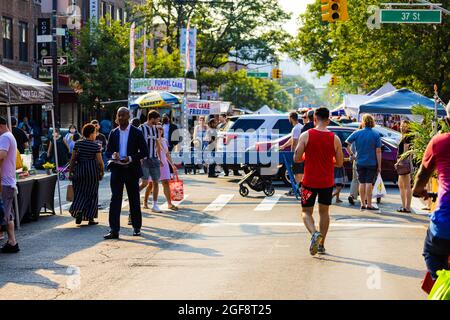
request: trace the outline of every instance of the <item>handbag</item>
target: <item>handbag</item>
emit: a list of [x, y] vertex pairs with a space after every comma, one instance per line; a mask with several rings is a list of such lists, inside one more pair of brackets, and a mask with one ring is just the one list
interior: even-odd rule
[[176, 173], [173, 178], [169, 181], [170, 195], [172, 201], [182, 201], [184, 198], [184, 186], [183, 181], [179, 179], [178, 174]]
[[74, 198], [74, 194], [73, 185], [71, 184], [70, 183], [67, 187], [66, 201], [71, 202], [73, 202]]
[[409, 158], [407, 159], [399, 160], [394, 166], [396, 170], [398, 175], [403, 175], [410, 174], [412, 170], [411, 169], [411, 163], [409, 159]]

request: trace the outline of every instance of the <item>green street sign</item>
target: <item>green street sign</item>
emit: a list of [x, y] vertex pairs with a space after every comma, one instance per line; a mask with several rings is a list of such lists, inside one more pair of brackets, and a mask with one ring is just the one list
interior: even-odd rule
[[420, 9], [416, 10], [412, 9], [380, 9], [380, 23], [401, 23], [430, 24], [434, 23], [439, 24], [442, 22], [442, 10], [432, 10]]
[[247, 75], [248, 77], [263, 78], [269, 78], [269, 73], [265, 72], [248, 72]]

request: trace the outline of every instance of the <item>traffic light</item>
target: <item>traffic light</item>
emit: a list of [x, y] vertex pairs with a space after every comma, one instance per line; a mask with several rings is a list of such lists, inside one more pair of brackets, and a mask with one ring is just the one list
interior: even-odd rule
[[324, 4], [321, 6], [322, 16], [322, 21], [330, 22], [343, 21], [348, 21], [348, 5], [347, 0], [320, 0]]
[[340, 82], [340, 78], [339, 80], [338, 76], [334, 75], [332, 75], [330, 80], [330, 84], [331, 86], [335, 86], [339, 84]]
[[272, 78], [275, 79], [281, 79], [282, 77], [282, 71], [279, 69], [273, 69], [272, 72]]
[[302, 91], [302, 89], [300, 88], [295, 88], [294, 91], [295, 95], [300, 95]]

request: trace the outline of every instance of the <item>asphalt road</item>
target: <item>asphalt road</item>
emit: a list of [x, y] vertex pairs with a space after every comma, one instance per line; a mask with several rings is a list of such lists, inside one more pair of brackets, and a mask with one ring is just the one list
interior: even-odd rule
[[[427, 222], [426, 215], [397, 214], [395, 210], [399, 205], [398, 190], [388, 187], [388, 195], [383, 201], [378, 212], [362, 212], [346, 203], [332, 206], [332, 223], [326, 245], [328, 254], [311, 258], [308, 250], [310, 237], [301, 222], [299, 204], [295, 199], [285, 196], [286, 188], [278, 188], [275, 197], [267, 198], [263, 194], [251, 191], [248, 198], [239, 196], [236, 181], [231, 178], [208, 179], [204, 175], [184, 176], [186, 199], [180, 204], [181, 210], [177, 212], [167, 211], [161, 214], [144, 211], [142, 237], [131, 237], [132, 229], [126, 224], [128, 205], [124, 202], [120, 240], [103, 241], [102, 237], [108, 230], [109, 176], [103, 181], [100, 191], [100, 202], [102, 206], [99, 216], [100, 225], [77, 227], [67, 211], [62, 215], [44, 216], [37, 222], [24, 224], [18, 234], [21, 252], [15, 255], [0, 255], [0, 296], [4, 299], [261, 299], [423, 299], [427, 296], [420, 291], [420, 283], [426, 271], [421, 253]], [[62, 182], [64, 199], [66, 182]], [[69, 206], [63, 202], [65, 210]]]

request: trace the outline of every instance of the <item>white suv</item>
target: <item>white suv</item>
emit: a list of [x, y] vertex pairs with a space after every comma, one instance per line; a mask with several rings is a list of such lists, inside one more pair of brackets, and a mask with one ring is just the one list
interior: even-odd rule
[[238, 118], [227, 132], [219, 132], [218, 136], [217, 151], [220, 152], [235, 152], [233, 153], [245, 152], [249, 147], [254, 146], [257, 142], [266, 141], [277, 139], [290, 133], [292, 129], [292, 126], [289, 121], [287, 112], [286, 114], [244, 115]]

